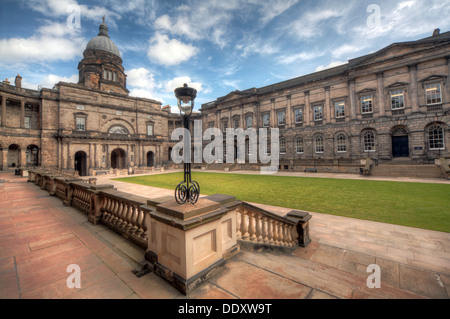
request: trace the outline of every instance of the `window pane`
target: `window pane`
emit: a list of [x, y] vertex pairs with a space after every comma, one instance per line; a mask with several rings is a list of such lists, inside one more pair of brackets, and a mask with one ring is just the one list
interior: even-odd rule
[[318, 106], [315, 106], [314, 109], [314, 119], [315, 121], [319, 121], [323, 119], [323, 109], [322, 105]]
[[365, 96], [361, 98], [362, 113], [364, 114], [367, 113], [372, 113], [373, 111], [373, 99], [372, 95], [368, 96]]
[[399, 109], [403, 109], [404, 107], [404, 91], [402, 90], [399, 90], [391, 92], [391, 106], [392, 110]]
[[285, 113], [283, 110], [282, 112], [278, 112], [278, 126], [286, 125], [285, 124]]
[[147, 135], [149, 136], [153, 136], [153, 126], [152, 124], [148, 124], [147, 127]]
[[429, 129], [429, 144], [430, 150], [440, 150], [444, 149], [444, 131], [442, 127], [438, 126], [434, 126]]
[[247, 129], [252, 127], [252, 116], [247, 116], [246, 119], [246, 127]]
[[263, 114], [262, 117], [263, 127], [269, 127], [270, 125], [270, 116], [267, 112], [266, 114]]
[[427, 102], [427, 105], [434, 104], [438, 104], [442, 103], [441, 92], [441, 88], [440, 84], [431, 84], [425, 86], [425, 90]]
[[323, 137], [319, 136], [317, 138], [316, 136], [315, 143], [315, 147], [316, 153], [323, 153], [324, 151]]
[[343, 102], [336, 102], [335, 105], [335, 112], [336, 118], [340, 118], [345, 117], [345, 103]]
[[76, 120], [76, 130], [79, 131], [85, 131], [85, 125], [86, 119], [82, 117], [77, 117]]
[[337, 151], [340, 153], [345, 153], [347, 151], [346, 144], [346, 137], [343, 135], [339, 135], [337, 139]]
[[303, 121], [302, 109], [295, 109], [295, 123], [302, 123]]
[[280, 154], [285, 154], [286, 152], [286, 141], [283, 139], [281, 139], [280, 142]]
[[366, 132], [364, 135], [364, 151], [368, 152], [375, 151], [375, 134], [372, 132]]
[[298, 138], [296, 141], [296, 153], [298, 154], [302, 154], [304, 153], [303, 140], [302, 138]]

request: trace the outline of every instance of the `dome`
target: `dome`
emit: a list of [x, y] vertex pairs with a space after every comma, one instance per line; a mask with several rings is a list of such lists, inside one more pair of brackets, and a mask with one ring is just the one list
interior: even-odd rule
[[110, 39], [108, 33], [108, 29], [104, 21], [103, 22], [99, 28], [100, 31], [98, 35], [90, 40], [86, 47], [86, 50], [99, 50], [108, 52], [120, 57], [120, 53], [117, 47], [114, 42]]

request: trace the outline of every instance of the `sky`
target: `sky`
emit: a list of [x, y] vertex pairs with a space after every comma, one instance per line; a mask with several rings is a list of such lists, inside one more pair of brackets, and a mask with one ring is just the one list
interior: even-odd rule
[[23, 87], [33, 89], [40, 87], [51, 88], [60, 81], [78, 83], [78, 65], [89, 40], [98, 35], [98, 28], [104, 15], [112, 39], [120, 51], [127, 78], [127, 86], [132, 96], [149, 98], [177, 107], [173, 90], [185, 83], [197, 89], [196, 109], [233, 91], [262, 87], [346, 63], [351, 59], [375, 52], [395, 42], [411, 41], [431, 36], [434, 29], [440, 28], [441, 32], [450, 31], [450, 0], [412, 0], [400, 1], [372, 0], [368, 1], [308, 0], [197, 0], [176, 1], [149, 0], [0, 0], [0, 81], [7, 79], [13, 84], [16, 75], [21, 74]]

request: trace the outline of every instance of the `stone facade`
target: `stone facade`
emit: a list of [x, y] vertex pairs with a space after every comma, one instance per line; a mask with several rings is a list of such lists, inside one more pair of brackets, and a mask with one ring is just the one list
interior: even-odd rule
[[[449, 131], [450, 87], [450, 32], [442, 34], [437, 33], [432, 37], [413, 42], [397, 43], [372, 54], [352, 60], [345, 65], [265, 87], [232, 92], [216, 101], [202, 105], [203, 128], [211, 127], [274, 128], [280, 128], [280, 161], [282, 169], [302, 170], [313, 161], [326, 163], [329, 169], [339, 163], [355, 164], [368, 157], [388, 162], [396, 157], [404, 157], [423, 163], [432, 161], [439, 156], [449, 156], [450, 135]], [[346, 171], [345, 165], [339, 170]]]
[[[201, 114], [195, 114], [192, 119], [202, 119], [204, 131], [209, 127], [226, 128], [280, 128], [280, 169], [303, 170], [312, 164], [323, 166], [322, 171], [358, 172], [362, 160], [369, 157], [382, 161], [389, 161], [396, 157], [404, 157], [420, 163], [428, 163], [441, 156], [449, 157], [450, 61], [450, 32], [441, 34], [437, 32], [431, 37], [412, 42], [395, 43], [375, 53], [351, 60], [347, 64], [265, 87], [232, 92], [210, 103], [202, 105]], [[60, 82], [52, 89], [30, 90], [21, 88], [22, 78], [18, 75], [13, 86], [7, 80], [0, 84], [1, 107], [0, 148], [0, 164], [3, 169], [14, 167], [44, 166], [77, 171], [83, 176], [111, 170], [170, 165], [172, 147], [176, 144], [170, 141], [171, 132], [182, 125], [180, 115], [171, 112], [171, 108], [153, 100], [128, 96], [122, 60], [115, 44], [110, 40], [106, 26], [102, 22], [99, 35], [90, 41], [78, 66], [80, 76], [78, 84]]]

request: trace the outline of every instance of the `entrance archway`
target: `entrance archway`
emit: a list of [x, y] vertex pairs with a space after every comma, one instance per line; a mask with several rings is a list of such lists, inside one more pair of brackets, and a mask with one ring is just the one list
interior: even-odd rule
[[151, 167], [154, 166], [154, 153], [151, 151], [150, 150], [147, 154], [147, 167]]
[[8, 147], [7, 161], [7, 166], [10, 167], [16, 167], [20, 166], [20, 148], [18, 145], [14, 144], [13, 144]]
[[119, 148], [114, 150], [113, 150], [111, 154], [111, 167], [114, 169], [122, 169], [126, 168], [126, 154], [124, 150]]
[[74, 167], [77, 172], [78, 170], [79, 176], [87, 176], [87, 164], [86, 166], [87, 160], [87, 155], [84, 151], [80, 151], [75, 154], [75, 158]]
[[394, 128], [392, 131], [392, 155], [394, 158], [405, 157], [409, 157], [409, 137], [408, 132], [406, 128], [402, 126], [401, 126]]

